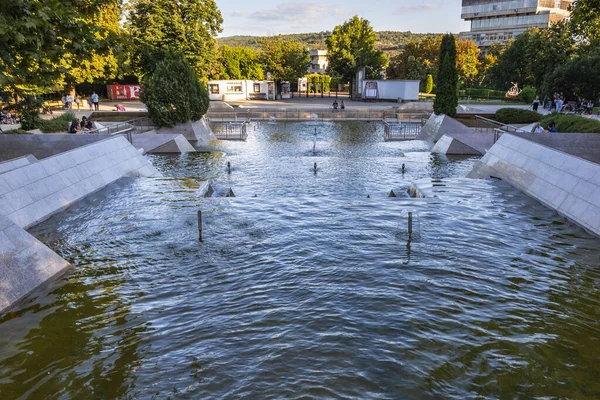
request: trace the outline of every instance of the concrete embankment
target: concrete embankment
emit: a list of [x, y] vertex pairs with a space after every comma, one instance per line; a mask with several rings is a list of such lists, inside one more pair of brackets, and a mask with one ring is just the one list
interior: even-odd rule
[[[600, 236], [600, 165], [511, 134], [504, 134], [475, 166], [468, 176], [470, 178], [485, 178], [496, 177], [505, 181], [596, 235]], [[600, 144], [600, 135], [594, 142]]]
[[[73, 203], [101, 189], [123, 177], [131, 176], [152, 177], [161, 175], [145, 157], [122, 136], [113, 136], [81, 147], [39, 160], [31, 156], [24, 157], [0, 164], [4, 172], [0, 174], [0, 312], [28, 294], [48, 279], [62, 272], [69, 265], [40, 242], [30, 235], [24, 230], [65, 209]], [[35, 151], [35, 146], [29, 150]]]

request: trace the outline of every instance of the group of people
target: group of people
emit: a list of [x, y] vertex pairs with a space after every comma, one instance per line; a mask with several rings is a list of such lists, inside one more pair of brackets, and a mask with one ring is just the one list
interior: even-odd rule
[[[543, 107], [551, 112], [553, 111], [560, 112], [568, 112], [580, 114], [587, 114], [591, 115], [594, 107], [594, 102], [591, 100], [586, 100], [584, 99], [571, 102], [565, 103], [565, 98], [562, 94], [556, 93], [550, 98], [546, 97], [544, 98]], [[536, 101], [538, 106], [540, 102], [539, 97], [533, 102], [533, 111], [537, 111]]]
[[338, 105], [338, 103], [336, 99], [333, 103], [332, 108], [333, 106], [333, 110], [337, 110], [339, 109], [343, 110], [345, 109], [345, 105], [343, 101], [342, 100], [341, 105]]
[[[77, 110], [80, 110], [80, 106], [83, 104], [82, 99], [78, 96], [73, 97], [70, 93], [63, 95], [61, 100], [63, 105], [63, 109], [68, 110], [73, 110], [73, 102], [77, 106]], [[97, 111], [99, 110], [99, 96], [94, 90], [87, 99], [90, 111], [94, 110]]]
[[13, 124], [17, 123], [17, 116], [15, 112], [11, 110], [3, 109], [0, 112], [0, 123], [5, 124]]
[[548, 124], [548, 131], [547, 131], [542, 127], [540, 123], [537, 123], [532, 130], [533, 135], [534, 134], [543, 134], [547, 132], [550, 133], [556, 133], [557, 129], [554, 121], [550, 121]]
[[67, 131], [71, 134], [75, 134], [81, 132], [94, 130], [94, 126], [92, 121], [91, 121], [86, 117], [84, 116], [81, 121], [81, 122], [76, 118], [72, 120], [70, 127], [69, 125], [69, 131]]

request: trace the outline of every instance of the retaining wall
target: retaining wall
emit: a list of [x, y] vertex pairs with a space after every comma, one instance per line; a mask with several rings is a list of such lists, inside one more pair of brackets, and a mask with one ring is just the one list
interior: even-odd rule
[[47, 158], [52, 156], [112, 137], [111, 135], [60, 134], [43, 134], [39, 135], [35, 134], [0, 134], [0, 160], [10, 160], [30, 154], [39, 159]]
[[474, 178], [498, 177], [519, 189], [583, 227], [590, 232], [600, 236], [600, 165], [550, 148], [510, 134], [504, 134], [498, 141], [474, 167], [467, 177]]

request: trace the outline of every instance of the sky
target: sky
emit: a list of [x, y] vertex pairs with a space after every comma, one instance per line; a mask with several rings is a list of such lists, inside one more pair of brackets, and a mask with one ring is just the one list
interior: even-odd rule
[[329, 0], [314, 1], [308, 0], [215, 0], [223, 16], [223, 31], [218, 37], [241, 35], [263, 36], [280, 34], [330, 31], [336, 26], [356, 15], [369, 20], [375, 31], [410, 31], [418, 33], [434, 32], [439, 33], [469, 31], [469, 24], [460, 19], [461, 7], [461, 0], [342, 0], [335, 1]]

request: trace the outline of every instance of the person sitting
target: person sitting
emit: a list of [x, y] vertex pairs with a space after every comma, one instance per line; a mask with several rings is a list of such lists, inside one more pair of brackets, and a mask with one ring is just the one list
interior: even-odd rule
[[341, 110], [345, 110], [345, 105], [343, 100], [341, 103], [340, 109], [341, 107]]
[[115, 111], [126, 111], [125, 107], [121, 104], [115, 104]]
[[551, 133], [556, 133], [557, 131], [554, 121], [550, 121], [548, 125], [548, 132]]
[[86, 131], [94, 129], [93, 124], [88, 118], [84, 116], [82, 119], [80, 126], [82, 130]]
[[337, 101], [334, 101], [333, 104], [333, 109], [336, 110], [338, 109], [338, 105]]
[[80, 124], [79, 120], [75, 118], [76, 119], [73, 119], [68, 131], [68, 133], [73, 134], [75, 134], [81, 131]]
[[532, 131], [532, 133], [537, 134], [543, 134], [545, 131], [543, 127], [542, 127], [540, 123], [537, 123], [534, 127]]

